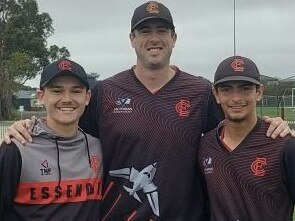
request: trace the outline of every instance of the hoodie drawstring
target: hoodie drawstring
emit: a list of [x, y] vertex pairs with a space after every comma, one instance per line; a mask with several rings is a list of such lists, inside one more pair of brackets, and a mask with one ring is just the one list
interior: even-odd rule
[[55, 141], [57, 153], [57, 158], [58, 172], [59, 177], [58, 182], [58, 186], [60, 186], [61, 180], [61, 175], [60, 162], [59, 149], [57, 139], [56, 137]]
[[[56, 149], [57, 153], [57, 157], [58, 173], [58, 177], [59, 175], [58, 182], [58, 186], [60, 186], [61, 180], [61, 175], [60, 160], [60, 156], [58, 144], [58, 140], [59, 139], [55, 138]], [[91, 169], [91, 161], [89, 147], [88, 140], [87, 136], [85, 132], [79, 128], [80, 132], [81, 131], [85, 138], [86, 143], [86, 147], [88, 159], [88, 162]]]
[[88, 156], [88, 159], [90, 167], [91, 169], [91, 161], [89, 147], [88, 140], [87, 136], [85, 132], [79, 128], [79, 129], [83, 134], [85, 138], [86, 142], [86, 148]]

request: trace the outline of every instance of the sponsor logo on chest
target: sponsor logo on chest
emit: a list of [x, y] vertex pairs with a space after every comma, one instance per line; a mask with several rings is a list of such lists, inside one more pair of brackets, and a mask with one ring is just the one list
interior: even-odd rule
[[118, 113], [132, 113], [133, 110], [131, 106], [130, 107], [131, 101], [131, 99], [127, 97], [125, 98], [118, 98], [116, 101], [116, 106], [113, 110], [113, 113], [117, 114]]
[[41, 164], [41, 166], [40, 170], [41, 176], [44, 176], [51, 175], [51, 171], [53, 170], [49, 167], [48, 161], [46, 158]]

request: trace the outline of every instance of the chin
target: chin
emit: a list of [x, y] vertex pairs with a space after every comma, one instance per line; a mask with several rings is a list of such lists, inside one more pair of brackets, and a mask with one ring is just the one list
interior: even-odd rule
[[72, 125], [78, 123], [78, 119], [72, 119], [74, 118], [70, 119], [62, 118], [64, 119], [60, 119], [59, 122], [61, 125]]
[[232, 122], [240, 123], [246, 121], [247, 121], [247, 120], [246, 116], [242, 116], [232, 115], [228, 115], [226, 116], [227, 120], [228, 120]]

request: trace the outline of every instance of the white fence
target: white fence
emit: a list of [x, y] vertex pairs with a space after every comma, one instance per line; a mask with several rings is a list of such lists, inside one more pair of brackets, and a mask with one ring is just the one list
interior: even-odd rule
[[0, 139], [1, 141], [4, 137], [4, 135], [8, 127], [9, 126], [0, 126]]
[[2, 122], [0, 120], [0, 141], [3, 139], [8, 127], [14, 122], [6, 122], [8, 121]]

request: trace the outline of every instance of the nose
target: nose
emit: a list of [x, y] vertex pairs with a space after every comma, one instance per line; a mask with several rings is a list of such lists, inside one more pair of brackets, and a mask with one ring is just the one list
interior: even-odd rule
[[234, 89], [233, 91], [232, 89], [232, 93], [231, 96], [233, 101], [240, 101], [242, 99], [241, 95], [242, 95], [241, 91], [238, 89]]
[[63, 94], [62, 100], [65, 102], [68, 101], [72, 101], [72, 93], [71, 93], [67, 91]]
[[157, 29], [153, 29], [150, 34], [150, 39], [154, 41], [159, 41], [159, 35]]

